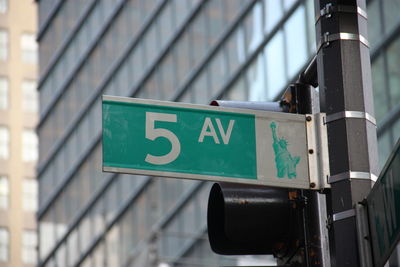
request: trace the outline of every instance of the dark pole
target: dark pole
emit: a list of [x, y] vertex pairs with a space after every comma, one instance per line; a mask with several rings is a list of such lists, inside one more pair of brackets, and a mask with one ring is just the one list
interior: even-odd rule
[[370, 60], [367, 37], [366, 0], [345, 0], [339, 1], [315, 0], [315, 8], [317, 16], [316, 29], [317, 51], [317, 69], [321, 100], [324, 105], [320, 107], [327, 115], [326, 119], [328, 135], [330, 174], [328, 180], [331, 185], [331, 190], [328, 196], [328, 213], [330, 217], [329, 234], [332, 262], [333, 266], [341, 267], [346, 266], [360, 266], [359, 248], [357, 242], [357, 236], [356, 221], [354, 209], [355, 205], [366, 197], [378, 172], [376, 126], [374, 115]]

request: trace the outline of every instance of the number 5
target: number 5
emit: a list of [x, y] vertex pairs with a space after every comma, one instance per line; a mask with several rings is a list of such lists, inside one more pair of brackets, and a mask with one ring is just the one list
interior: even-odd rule
[[161, 156], [156, 156], [149, 154], [146, 155], [145, 161], [152, 164], [158, 165], [162, 165], [167, 164], [173, 161], [178, 157], [180, 153], [180, 149], [181, 149], [179, 140], [175, 134], [170, 131], [166, 129], [159, 128], [155, 129], [155, 121], [177, 122], [177, 118], [176, 114], [155, 113], [151, 112], [146, 112], [146, 120], [145, 137], [153, 141], [159, 137], [163, 137], [169, 140], [172, 146], [170, 152], [165, 155]]

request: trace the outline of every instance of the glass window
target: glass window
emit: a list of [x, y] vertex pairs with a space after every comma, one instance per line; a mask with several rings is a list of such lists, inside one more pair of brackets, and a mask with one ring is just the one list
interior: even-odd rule
[[263, 38], [262, 27], [262, 9], [261, 2], [257, 2], [252, 11], [247, 17], [244, 23], [244, 27], [246, 32], [245, 34], [246, 38], [246, 49], [248, 53], [249, 54], [255, 50], [261, 42]]
[[207, 51], [207, 43], [206, 18], [204, 12], [200, 12], [193, 22], [190, 27], [190, 40], [191, 44], [190, 45], [192, 56], [193, 61], [193, 65], [197, 65], [201, 60], [203, 58]]
[[389, 84], [390, 92], [391, 107], [393, 108], [398, 105], [399, 105], [400, 101], [400, 64], [399, 66], [400, 58], [400, 38], [399, 38], [391, 44], [387, 51], [388, 67]]
[[8, 59], [8, 33], [6, 30], [2, 29], [0, 29], [0, 60], [4, 61]]
[[23, 230], [22, 241], [22, 261], [26, 264], [36, 264], [37, 260], [37, 251], [36, 249], [38, 241], [37, 239], [37, 235], [36, 231], [29, 230], [25, 230], [24, 232]]
[[0, 159], [8, 159], [9, 155], [9, 132], [8, 128], [4, 126], [0, 126]]
[[226, 94], [224, 97], [225, 99], [230, 100], [239, 100], [243, 101], [247, 100], [247, 95], [248, 95], [247, 91], [247, 87], [245, 85], [245, 80], [243, 75], [242, 74], [231, 88]]
[[204, 104], [207, 104], [210, 96], [209, 93], [209, 86], [207, 80], [207, 70], [203, 71], [193, 83], [192, 87], [194, 104], [195, 103]]
[[40, 244], [39, 248], [40, 258], [42, 261], [46, 255], [49, 253], [54, 245], [56, 240], [55, 237], [55, 225], [54, 221], [53, 210], [50, 209], [41, 219], [39, 223]]
[[180, 40], [174, 48], [173, 52], [176, 58], [176, 67], [177, 83], [178, 85], [182, 84], [182, 83], [191, 69], [190, 58], [190, 50], [189, 35], [187, 31], [182, 35], [182, 36]]
[[36, 89], [37, 86], [36, 81], [32, 80], [24, 80], [22, 83], [22, 92], [23, 96], [22, 101], [22, 107], [24, 111], [35, 112], [39, 111], [38, 110], [38, 93]]
[[0, 109], [7, 109], [8, 107], [8, 94], [9, 88], [8, 79], [4, 77], [0, 77]]
[[264, 25], [265, 23], [264, 28], [265, 32], [267, 32], [271, 31], [283, 15], [283, 11], [282, 7], [281, 0], [267, 0], [269, 1], [264, 1], [264, 18], [265, 16]]
[[300, 6], [290, 18], [284, 27], [285, 35], [287, 44], [286, 47], [287, 60], [288, 64], [288, 77], [290, 78], [294, 77], [300, 69], [305, 63], [307, 58], [306, 28], [305, 19], [305, 11], [304, 6]]
[[22, 154], [23, 160], [27, 162], [33, 162], [37, 160], [38, 156], [38, 139], [36, 134], [33, 130], [29, 130], [25, 129], [22, 134], [22, 150], [23, 148]]
[[386, 93], [385, 85], [384, 64], [383, 57], [381, 56], [375, 60], [372, 64], [371, 69], [372, 74], [373, 90], [374, 96], [375, 114], [377, 121], [380, 122], [387, 113], [388, 109], [388, 103]]
[[57, 250], [56, 255], [56, 266], [59, 267], [66, 267], [67, 259], [66, 247], [65, 242], [64, 244], [60, 246]]
[[214, 56], [214, 57], [211, 62], [209, 67], [210, 71], [211, 89], [211, 95], [213, 98], [217, 92], [218, 94], [220, 90], [224, 83], [227, 78], [228, 73], [227, 72], [225, 52], [224, 50], [220, 50], [218, 54]]
[[2, 227], [0, 227], [0, 262], [4, 262], [8, 261], [9, 257], [9, 233], [7, 229]]
[[78, 234], [77, 230], [75, 230], [71, 232], [68, 238], [67, 245], [68, 254], [67, 261], [67, 265], [69, 266], [73, 266], [73, 265], [78, 258], [80, 249], [79, 250], [78, 241]]
[[5, 14], [7, 12], [8, 8], [8, 0], [0, 0], [0, 12], [1, 14]]
[[25, 179], [23, 182], [23, 207], [25, 211], [29, 211], [36, 212], [38, 208], [38, 187], [37, 180], [35, 179]]
[[28, 63], [34, 64], [37, 63], [37, 51], [38, 47], [37, 43], [35, 39], [35, 34], [29, 33], [25, 33], [21, 35], [21, 40], [22, 60], [23, 62]]
[[385, 0], [387, 1], [382, 1], [383, 5], [384, 14], [383, 19], [384, 17], [384, 24], [386, 28], [385, 32], [388, 33], [392, 31], [395, 26], [399, 23], [400, 19], [398, 15], [398, 11], [400, 10], [400, 0], [393, 0], [389, 1]]
[[229, 72], [232, 73], [237, 70], [240, 64], [244, 62], [245, 58], [244, 43], [244, 32], [243, 27], [239, 26], [231, 36], [226, 44], [226, 48], [228, 56], [228, 62]]
[[120, 244], [119, 239], [119, 225], [117, 224], [113, 226], [113, 228], [107, 233], [106, 240], [106, 252], [107, 266], [118, 266], [119, 264], [119, 248]]
[[385, 133], [380, 136], [378, 140], [379, 156], [379, 166], [380, 170], [382, 169], [388, 158], [390, 154], [392, 148], [391, 145], [390, 131], [386, 131]]
[[176, 89], [176, 66], [174, 58], [172, 53], [171, 53], [166, 56], [161, 64], [159, 71], [160, 71], [162, 76], [161, 79], [162, 84], [163, 96], [167, 98], [170, 98], [175, 91]]
[[164, 47], [170, 38], [173, 31], [173, 21], [172, 6], [171, 4], [167, 4], [158, 18], [158, 23], [160, 34], [160, 47]]
[[214, 0], [209, 2], [208, 2], [205, 8], [206, 23], [208, 40], [208, 46], [212, 46], [220, 37], [223, 30], [228, 24], [229, 22], [228, 23], [224, 21], [222, 0]]
[[286, 79], [284, 61], [284, 55], [283, 51], [284, 47], [283, 34], [280, 30], [267, 45], [264, 51], [265, 58], [266, 62], [267, 81], [268, 95], [268, 99], [271, 100], [276, 96], [286, 83]]
[[9, 183], [8, 178], [9, 177], [1, 175], [3, 176], [0, 176], [0, 209], [7, 209], [9, 205]]
[[398, 118], [396, 122], [395, 122], [392, 130], [393, 136], [393, 145], [395, 145], [400, 138], [400, 119]]
[[261, 101], [266, 100], [266, 75], [263, 57], [262, 53], [260, 53], [256, 59], [252, 63], [250, 67], [247, 72], [247, 76], [249, 88], [249, 100], [252, 101]]
[[380, 1], [369, 1], [369, 3], [367, 7], [368, 17], [368, 38], [372, 47], [374, 47], [377, 42], [381, 40], [382, 32], [381, 28], [382, 24], [380, 23], [381, 19], [380, 14]]

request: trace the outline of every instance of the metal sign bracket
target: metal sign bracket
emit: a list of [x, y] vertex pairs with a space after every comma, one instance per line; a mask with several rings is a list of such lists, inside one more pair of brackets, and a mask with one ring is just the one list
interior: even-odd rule
[[324, 123], [326, 115], [325, 113], [318, 113], [313, 115], [306, 115], [307, 142], [308, 152], [309, 169], [310, 181], [310, 187], [316, 189], [321, 189], [330, 188], [330, 185], [325, 178], [329, 176], [329, 154], [327, 142], [327, 127], [325, 123]]

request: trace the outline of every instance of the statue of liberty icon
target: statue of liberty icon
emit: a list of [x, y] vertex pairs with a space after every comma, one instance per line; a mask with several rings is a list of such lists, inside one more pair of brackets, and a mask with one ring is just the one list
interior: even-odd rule
[[296, 178], [297, 174], [296, 171], [296, 167], [300, 160], [300, 157], [297, 156], [293, 157], [289, 152], [287, 148], [288, 144], [287, 140], [283, 138], [278, 139], [276, 131], [277, 126], [275, 122], [271, 122], [270, 127], [272, 130], [273, 143], [273, 147], [275, 155], [275, 162], [277, 170], [277, 174], [278, 178], [284, 178], [285, 176], [290, 179]]

